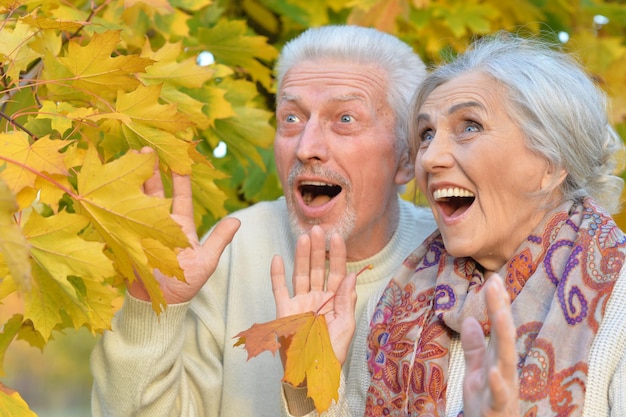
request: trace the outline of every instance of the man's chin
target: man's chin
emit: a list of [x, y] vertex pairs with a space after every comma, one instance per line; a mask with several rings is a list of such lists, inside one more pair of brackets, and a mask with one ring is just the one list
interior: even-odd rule
[[290, 213], [290, 227], [293, 234], [297, 237], [310, 232], [311, 228], [315, 225], [321, 226], [325, 232], [327, 245], [330, 241], [330, 236], [335, 233], [340, 234], [344, 240], [348, 239], [354, 230], [355, 218], [351, 212], [346, 212], [344, 216], [335, 223], [331, 224], [328, 224], [318, 219], [302, 219], [293, 213]]

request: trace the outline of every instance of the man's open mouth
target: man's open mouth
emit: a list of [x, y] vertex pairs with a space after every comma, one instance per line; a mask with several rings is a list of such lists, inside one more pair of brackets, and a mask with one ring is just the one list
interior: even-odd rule
[[323, 182], [311, 181], [303, 182], [299, 185], [299, 191], [305, 204], [308, 206], [319, 206], [326, 203], [334, 198], [342, 191], [342, 187], [338, 185]]
[[433, 193], [433, 197], [442, 210], [445, 215], [449, 217], [454, 217], [458, 216], [467, 210], [472, 205], [475, 200], [475, 195], [471, 191], [456, 187], [449, 187], [436, 190]]

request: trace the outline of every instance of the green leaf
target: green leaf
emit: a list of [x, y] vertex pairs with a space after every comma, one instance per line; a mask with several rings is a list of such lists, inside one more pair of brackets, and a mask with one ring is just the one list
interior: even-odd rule
[[213, 28], [199, 28], [198, 33], [198, 41], [200, 46], [214, 55], [217, 62], [233, 67], [248, 74], [254, 79], [259, 81], [268, 89], [272, 87], [271, 68], [262, 65], [260, 61], [269, 62], [277, 57], [277, 50], [267, 42], [267, 38], [247, 34], [247, 28], [244, 21], [236, 21], [221, 20]]

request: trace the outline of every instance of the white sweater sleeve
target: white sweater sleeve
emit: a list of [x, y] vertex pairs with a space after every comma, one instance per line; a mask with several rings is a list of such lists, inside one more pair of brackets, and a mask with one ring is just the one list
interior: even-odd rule
[[157, 317], [150, 304], [127, 296], [123, 310], [117, 315], [112, 324], [112, 330], [105, 333], [93, 351], [91, 360], [94, 383], [92, 393], [92, 412], [94, 416], [157, 416], [178, 415], [181, 402], [173, 394], [180, 393], [187, 396], [193, 392], [184, 377], [182, 353], [183, 349], [185, 315], [188, 309], [187, 304], [169, 306], [166, 312]]
[[626, 316], [626, 265], [622, 270], [619, 278], [614, 287], [601, 324], [591, 349], [589, 360], [588, 380], [582, 416], [587, 417], [607, 416], [616, 417], [626, 416], [626, 326], [624, 320]]
[[[150, 303], [139, 300], [127, 294], [123, 307], [114, 318], [111, 331], [106, 331], [93, 350], [91, 357], [91, 367], [93, 379], [92, 398], [92, 417], [143, 417], [176, 416], [187, 417], [208, 416], [219, 417], [222, 398], [223, 380], [224, 319], [220, 306], [216, 304], [223, 296], [211, 297], [204, 288], [193, 302], [169, 305], [164, 312], [157, 316]], [[211, 317], [201, 321], [194, 306], [198, 301], [202, 304], [202, 315]], [[227, 274], [227, 269], [218, 269], [211, 279], [220, 284], [224, 279], [217, 279], [217, 275]], [[220, 285], [213, 285], [212, 290], [219, 294], [224, 291]], [[228, 258], [228, 250], [221, 256]]]

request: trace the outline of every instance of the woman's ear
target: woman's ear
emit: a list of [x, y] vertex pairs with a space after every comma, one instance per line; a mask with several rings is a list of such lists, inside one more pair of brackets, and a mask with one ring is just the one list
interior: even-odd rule
[[545, 190], [550, 188], [554, 189], [559, 187], [565, 180], [568, 174], [564, 167], [558, 167], [551, 163], [547, 162], [546, 172], [542, 179], [541, 184], [541, 190]]
[[414, 167], [414, 159], [410, 157], [409, 152], [405, 150], [401, 155], [398, 165], [397, 171], [395, 177], [395, 183], [398, 185], [402, 185], [407, 183], [412, 180], [415, 174]]

